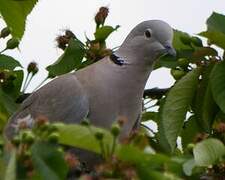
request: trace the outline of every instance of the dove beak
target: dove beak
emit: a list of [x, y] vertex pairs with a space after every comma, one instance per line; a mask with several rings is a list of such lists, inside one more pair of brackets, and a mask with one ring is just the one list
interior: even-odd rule
[[176, 50], [171, 46], [173, 45], [165, 45], [164, 48], [165, 46], [166, 53], [170, 55], [175, 57], [176, 55]]

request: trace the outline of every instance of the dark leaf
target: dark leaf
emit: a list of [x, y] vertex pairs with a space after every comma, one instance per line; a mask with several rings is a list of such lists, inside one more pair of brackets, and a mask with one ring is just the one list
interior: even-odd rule
[[201, 132], [201, 130], [198, 125], [196, 121], [196, 120], [195, 116], [191, 116], [185, 124], [182, 130], [181, 135], [182, 141], [182, 145], [183, 149], [185, 149], [189, 143], [193, 143], [194, 139], [195, 138], [197, 134]]
[[0, 70], [8, 69], [9, 70], [13, 70], [17, 67], [22, 67], [20, 63], [16, 60], [10, 56], [0, 54]]
[[222, 111], [225, 113], [225, 103], [224, 98], [225, 100], [225, 62], [221, 62], [221, 63], [216, 64], [213, 69], [211, 73], [210, 80], [212, 93], [215, 101]]
[[12, 28], [12, 32], [11, 32], [14, 37], [22, 38], [23, 34], [25, 30], [25, 24], [27, 16], [30, 13], [37, 2], [37, 0], [16, 1], [10, 0], [0, 0], [0, 13], [4, 19], [7, 25], [7, 26]]
[[217, 112], [218, 108], [213, 98], [211, 88], [209, 81], [209, 77], [214, 66], [214, 64], [212, 63], [203, 69], [202, 70], [202, 79], [199, 84], [196, 95], [195, 100], [195, 104], [193, 109], [195, 113], [197, 122], [200, 127], [207, 132], [210, 132], [211, 128], [211, 125], [214, 119], [214, 117]]
[[164, 131], [165, 137], [167, 140], [170, 146], [172, 151], [173, 151], [176, 145], [176, 141], [179, 134], [182, 128], [185, 118], [188, 109], [190, 105], [195, 94], [195, 93], [197, 86], [199, 74], [199, 69], [195, 69], [190, 72], [177, 82], [169, 92], [166, 98], [166, 100], [162, 110], [161, 119], [162, 117], [162, 126]]
[[208, 19], [207, 22], [207, 31], [199, 33], [201, 34], [198, 34], [209, 39], [210, 41], [210, 43], [215, 44], [224, 49], [225, 49], [225, 25], [224, 27], [225, 21], [225, 16], [221, 14], [217, 13], [214, 12]]
[[32, 156], [31, 154], [33, 164], [35, 170], [43, 180], [58, 180], [65, 179], [67, 174], [68, 168], [64, 160], [63, 154], [57, 150], [57, 147], [53, 145], [39, 142], [38, 142], [33, 145], [32, 144], [31, 150]]
[[68, 46], [65, 50], [64, 52], [55, 63], [51, 65], [46, 68], [48, 71], [50, 76], [58, 76], [69, 72], [76, 69], [81, 65], [85, 52], [84, 46], [79, 40], [75, 39], [71, 39]]

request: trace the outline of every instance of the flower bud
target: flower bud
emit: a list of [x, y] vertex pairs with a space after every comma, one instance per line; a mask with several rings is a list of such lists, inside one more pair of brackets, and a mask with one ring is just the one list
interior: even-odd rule
[[190, 45], [191, 43], [191, 37], [187, 34], [183, 34], [180, 38], [181, 42], [186, 45]]
[[183, 68], [188, 68], [186, 67], [190, 64], [189, 63], [188, 59], [184, 58], [179, 58], [178, 61], [179, 66]]
[[13, 138], [11, 141], [13, 145], [14, 144], [16, 146], [18, 146], [19, 145], [21, 140], [19, 136], [17, 135], [14, 137]]
[[6, 45], [6, 49], [14, 49], [18, 47], [19, 43], [20, 42], [18, 38], [12, 38], [8, 40]]
[[21, 133], [21, 140], [23, 143], [32, 144], [34, 141], [35, 137], [32, 131], [31, 130], [27, 130], [22, 132]]
[[120, 128], [119, 124], [113, 124], [111, 128], [111, 134], [116, 137], [118, 136], [120, 132]]
[[178, 80], [182, 78], [186, 73], [185, 71], [178, 69], [171, 69], [171, 75], [175, 78], [173, 79]]
[[8, 36], [11, 32], [10, 28], [6, 27], [2, 29], [0, 33], [0, 38], [4, 38]]
[[192, 36], [191, 41], [195, 46], [199, 47], [203, 47], [202, 40], [200, 38], [196, 37], [193, 37]]
[[187, 145], [187, 150], [191, 153], [193, 153], [193, 150], [195, 146], [195, 144], [191, 143]]
[[50, 134], [47, 138], [50, 143], [57, 143], [59, 140], [59, 133], [58, 132], [54, 132]]
[[95, 133], [95, 138], [98, 140], [102, 140], [104, 136], [104, 134], [100, 131], [99, 131]]
[[38, 71], [37, 63], [36, 62], [32, 62], [28, 65], [27, 69], [28, 73], [32, 73], [33, 75], [37, 73]]
[[83, 119], [85, 120], [81, 121], [81, 125], [85, 126], [89, 126], [90, 125], [90, 121], [87, 119]]
[[24, 140], [27, 144], [32, 144], [34, 142], [35, 138], [34, 134], [31, 132], [29, 133], [28, 133]]

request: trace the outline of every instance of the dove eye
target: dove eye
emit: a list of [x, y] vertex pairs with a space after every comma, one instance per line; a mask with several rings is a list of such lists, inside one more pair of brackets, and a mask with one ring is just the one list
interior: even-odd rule
[[149, 38], [147, 39], [151, 38], [152, 34], [151, 30], [149, 29], [147, 29], [144, 34], [146, 38]]

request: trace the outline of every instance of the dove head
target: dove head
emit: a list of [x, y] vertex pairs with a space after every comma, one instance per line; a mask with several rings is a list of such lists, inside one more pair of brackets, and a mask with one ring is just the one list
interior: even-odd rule
[[139, 24], [132, 30], [123, 43], [119, 50], [123, 53], [123, 51], [129, 51], [123, 54], [130, 54], [133, 58], [133, 60], [141, 61], [145, 61], [145, 63], [152, 63], [161, 55], [166, 54], [170, 54], [174, 56], [176, 55], [176, 51], [174, 49], [172, 45], [173, 35], [173, 29], [165, 22], [158, 20], [148, 20], [150, 21], [145, 21]]

